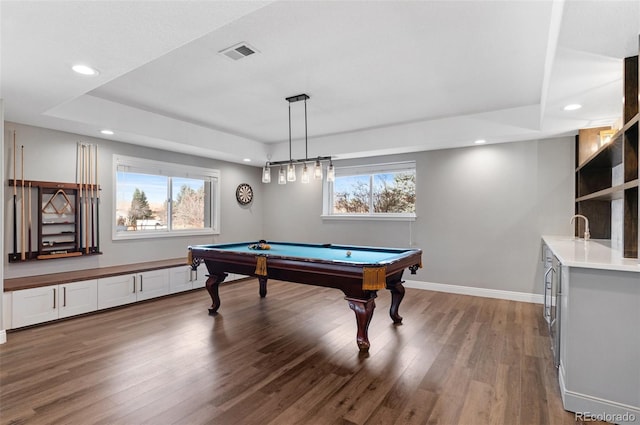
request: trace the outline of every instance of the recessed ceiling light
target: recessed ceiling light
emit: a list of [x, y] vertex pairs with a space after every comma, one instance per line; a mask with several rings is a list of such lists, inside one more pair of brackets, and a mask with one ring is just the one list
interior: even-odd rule
[[583, 106], [579, 104], [568, 104], [570, 105], [566, 105], [563, 109], [566, 111], [571, 111], [579, 109]]
[[244, 158], [243, 161], [246, 162], [251, 162], [251, 159], [249, 158]]
[[474, 144], [485, 144], [486, 142], [487, 141], [483, 139], [479, 139], [475, 141], [474, 140]]
[[99, 72], [95, 69], [85, 65], [77, 64], [72, 67], [72, 70], [79, 74], [91, 76], [99, 74], [97, 73]]
[[102, 130], [101, 129], [101, 133], [107, 135], [113, 135], [114, 133], [113, 131], [106, 129]]

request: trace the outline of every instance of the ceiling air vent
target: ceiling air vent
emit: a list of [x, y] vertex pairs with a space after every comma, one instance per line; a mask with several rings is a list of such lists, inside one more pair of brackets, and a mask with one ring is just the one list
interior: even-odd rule
[[246, 43], [242, 43], [235, 45], [218, 52], [233, 60], [238, 60], [258, 52], [256, 49]]

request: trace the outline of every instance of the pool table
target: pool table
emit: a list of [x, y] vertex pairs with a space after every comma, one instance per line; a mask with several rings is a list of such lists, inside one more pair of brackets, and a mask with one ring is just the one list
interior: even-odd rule
[[402, 284], [402, 276], [405, 268], [409, 268], [413, 275], [421, 265], [421, 249], [401, 249], [325, 244], [313, 244], [278, 242], [255, 241], [250, 242], [189, 246], [189, 262], [194, 269], [204, 261], [209, 274], [206, 287], [213, 302], [208, 313], [215, 314], [220, 307], [219, 286], [229, 273], [234, 273], [257, 277], [259, 282], [259, 295], [264, 298], [267, 293], [267, 279], [272, 279], [339, 289], [343, 292], [350, 308], [355, 312], [357, 327], [357, 345], [361, 351], [368, 351], [370, 344], [368, 338], [368, 327], [372, 317], [378, 289], [388, 289], [391, 294], [390, 316], [394, 323], [401, 323], [402, 319], [398, 312], [405, 290]]

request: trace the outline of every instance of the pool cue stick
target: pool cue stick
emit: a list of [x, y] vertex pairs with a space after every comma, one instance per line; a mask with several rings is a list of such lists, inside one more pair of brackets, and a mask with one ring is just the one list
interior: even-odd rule
[[84, 169], [85, 175], [85, 203], [86, 201], [85, 210], [85, 253], [88, 254], [89, 252], [89, 216], [88, 218], [89, 212], [89, 203], [90, 201], [88, 197], [89, 196], [88, 179], [88, 145], [84, 151], [85, 161], [85, 165]]
[[28, 189], [28, 254], [29, 258], [31, 257], [32, 247], [32, 192], [32, 184], [33, 183], [29, 182]]
[[91, 251], [95, 253], [95, 238], [94, 234], [95, 230], [94, 211], [94, 186], [92, 170], [93, 154], [93, 150], [92, 145], [89, 145], [89, 180], [91, 188]]
[[100, 253], [100, 236], [99, 231], [100, 227], [99, 214], [99, 209], [100, 191], [98, 183], [98, 146], [96, 143], [95, 148], [95, 174], [96, 196], [96, 252]]
[[16, 145], [16, 133], [14, 129], [13, 136], [13, 184], [14, 188], [13, 199], [13, 258], [14, 260], [18, 258], [17, 237], [17, 198], [16, 163], [17, 152]]
[[78, 206], [79, 210], [77, 215], [78, 217], [78, 227], [79, 231], [78, 238], [78, 249], [81, 253], [83, 249], [83, 220], [82, 222], [83, 214], [83, 199], [82, 176], [82, 147], [81, 143], [77, 143], [77, 179], [79, 194], [79, 199]]
[[21, 173], [22, 181], [21, 204], [21, 260], [26, 260], [25, 227], [25, 201], [24, 197], [25, 193], [24, 168], [24, 147], [25, 146], [21, 145]]

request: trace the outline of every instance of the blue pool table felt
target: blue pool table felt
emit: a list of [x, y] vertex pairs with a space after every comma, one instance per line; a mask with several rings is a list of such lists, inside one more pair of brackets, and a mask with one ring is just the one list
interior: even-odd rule
[[[357, 264], [383, 264], [395, 259], [406, 251], [401, 249], [393, 250], [383, 250], [361, 249], [358, 247], [352, 247], [336, 245], [323, 246], [319, 245], [291, 244], [285, 243], [268, 243], [270, 250], [261, 250], [248, 248], [253, 243], [209, 245], [205, 247], [213, 249], [258, 255], [276, 256], [307, 259], [314, 259], [328, 261], [334, 261]], [[347, 256], [347, 251], [351, 251], [351, 256]]]

